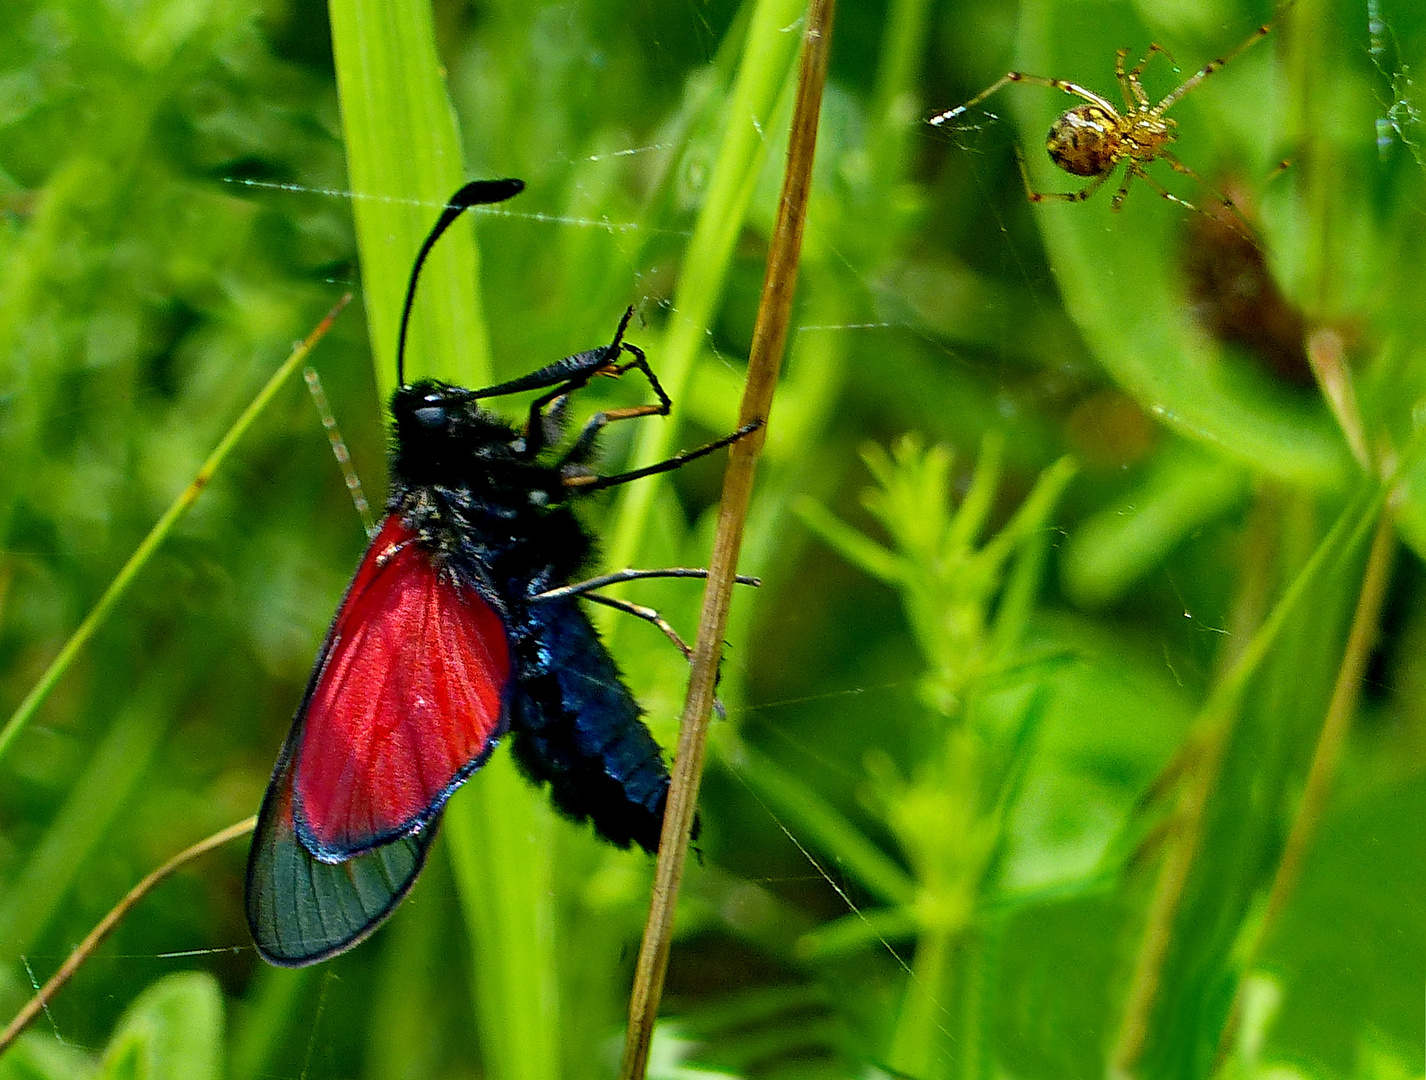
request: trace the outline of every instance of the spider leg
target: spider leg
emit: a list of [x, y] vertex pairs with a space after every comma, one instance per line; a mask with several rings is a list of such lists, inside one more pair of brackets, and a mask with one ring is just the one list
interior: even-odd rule
[[1137, 81], [1137, 76], [1143, 65], [1142, 61], [1136, 67], [1133, 82], [1126, 73], [1124, 64], [1128, 52], [1127, 48], [1121, 48], [1116, 51], [1115, 74], [1127, 109], [1131, 112], [1140, 106], [1149, 104], [1146, 100], [1142, 100], [1145, 96]]
[[928, 122], [933, 126], [941, 126], [954, 120], [979, 104], [1007, 85], [1015, 83], [1026, 83], [1059, 90], [1074, 95], [1108, 110], [1112, 114], [1117, 115], [1117, 110], [1113, 104], [1094, 92], [1077, 84], [1064, 80], [1048, 78], [1016, 71], [1011, 71], [980, 93], [962, 105], [933, 116]]
[[1016, 159], [1028, 199], [1032, 204], [1047, 201], [1058, 201], [1072, 203], [1082, 202], [1092, 197], [1114, 172], [1112, 167], [1093, 179], [1086, 187], [1076, 192], [1041, 192], [1034, 190], [1023, 156], [1017, 148], [1015, 152]]
[[1225, 56], [1211, 61], [1164, 97], [1155, 108], [1155, 112], [1162, 114], [1170, 108], [1207, 78], [1225, 66], [1270, 33], [1272, 24], [1264, 24], [1254, 31], [1246, 40]]
[[[1225, 221], [1229, 226], [1240, 232], [1255, 245], [1261, 247], [1261, 242], [1253, 228], [1231, 199], [1208, 183], [1190, 167], [1170, 151], [1162, 150], [1158, 156], [1164, 160], [1177, 172], [1191, 178], [1236, 220], [1236, 224], [1230, 221]], [[1213, 216], [1182, 199], [1163, 193], [1171, 200], [1179, 203], [1207, 216]]]
[[1200, 213], [1197, 207], [1167, 190], [1145, 170], [1138, 161], [1131, 161], [1126, 173], [1124, 182], [1111, 201], [1111, 209], [1115, 212], [1119, 211], [1128, 193], [1131, 181], [1137, 176], [1142, 179], [1165, 199]]
[[928, 123], [933, 126], [941, 126], [964, 114], [1012, 81], [1012, 77], [1017, 73], [1011, 72], [999, 79], [989, 87], [962, 105], [940, 113], [930, 118]]
[[1157, 53], [1163, 55], [1172, 66], [1174, 61], [1168, 50], [1156, 43], [1151, 43], [1147, 51], [1135, 66], [1126, 75], [1123, 64], [1128, 52], [1127, 48], [1118, 50], [1116, 57], [1116, 76], [1124, 93], [1126, 103], [1131, 111], [1137, 107], [1148, 108], [1151, 104], [1142, 86], [1140, 78], [1152, 56]]

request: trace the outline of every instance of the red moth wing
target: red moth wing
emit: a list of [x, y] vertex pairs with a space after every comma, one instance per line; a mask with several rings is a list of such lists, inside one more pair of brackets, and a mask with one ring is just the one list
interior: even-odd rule
[[320, 862], [297, 840], [292, 811], [292, 750], [301, 732], [294, 726], [263, 804], [249, 856], [246, 889], [246, 911], [250, 932], [263, 958], [279, 966], [301, 966], [321, 961], [348, 948], [365, 938], [388, 916], [413, 885], [435, 833], [434, 826], [383, 845], [338, 864]]
[[395, 514], [387, 518], [369, 547], [336, 616], [294, 725], [292, 811], [296, 835], [309, 852], [323, 862], [336, 863], [430, 826], [451, 794], [486, 758], [507, 726], [506, 699], [510, 675], [509, 645], [500, 615], [472, 588], [438, 569], [413, 532]]

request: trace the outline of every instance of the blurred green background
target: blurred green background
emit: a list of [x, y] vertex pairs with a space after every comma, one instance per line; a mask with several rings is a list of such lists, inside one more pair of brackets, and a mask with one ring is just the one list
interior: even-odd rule
[[[702, 801], [701, 858], [689, 868], [652, 1074], [662, 1077], [1421, 1077], [1426, 954], [1425, 475], [1412, 438], [1426, 382], [1426, 190], [1417, 83], [1426, 58], [1426, 9], [1417, 3], [1297, 0], [1271, 35], [1176, 105], [1180, 156], [1203, 180], [1149, 167], [1176, 195], [1209, 210], [1229, 190], [1262, 244], [1137, 183], [1116, 215], [1110, 186], [1085, 205], [1027, 203], [1014, 154], [1041, 190], [1074, 190], [1041, 153], [1045, 129], [1072, 100], [1044, 88], [1013, 86], [941, 129], [924, 123], [1015, 68], [1080, 82], [1115, 100], [1114, 50], [1163, 44], [1144, 81], [1159, 96], [1275, 14], [1245, 1], [841, 2], [797, 304], [742, 567], [766, 582], [737, 596]], [[373, 503], [380, 500], [394, 319], [407, 267], [442, 198], [466, 177], [521, 176], [527, 193], [452, 234], [423, 288], [411, 369], [471, 383], [514, 376], [609, 338], [622, 311], [676, 400], [674, 418], [616, 426], [605, 441], [610, 471], [732, 429], [784, 154], [802, 9], [789, 0], [434, 4], [296, 0], [7, 0], [0, 44], [0, 706], [8, 717], [265, 380], [345, 289], [359, 296], [312, 358]], [[389, 925], [349, 955], [301, 973], [266, 968], [248, 944], [241, 908], [244, 843], [209, 856], [146, 899], [0, 1066], [8, 1077], [595, 1077], [613, 1075], [652, 863], [558, 820], [500, 756], [456, 797], [424, 877]], [[131, 884], [182, 847], [253, 812], [364, 535], [305, 387], [290, 378], [0, 761], [0, 1013], [9, 1016]], [[720, 467], [711, 460], [586, 507], [611, 567], [704, 563]], [[685, 662], [652, 628], [599, 609], [594, 615], [666, 747], [683, 697]], [[1270, 904], [1344, 652], [1365, 664], [1322, 812], [1310, 814], [1300, 875]], [[651, 581], [625, 592], [693, 634], [697, 586]], [[1390, 574], [1372, 645], [1345, 646], [1364, 583]], [[591, 390], [581, 409], [639, 399], [629, 380]], [[1334, 411], [1315, 386], [1308, 350], [1339, 387]], [[1398, 481], [1375, 557], [1385, 478]]]

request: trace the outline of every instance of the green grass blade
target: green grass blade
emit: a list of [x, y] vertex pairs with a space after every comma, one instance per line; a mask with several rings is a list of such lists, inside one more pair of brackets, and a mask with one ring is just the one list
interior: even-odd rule
[[509, 753], [500, 753], [481, 771], [480, 778], [450, 802], [445, 819], [458, 892], [474, 950], [475, 996], [486, 1074], [501, 1080], [552, 1080], [560, 1076], [561, 1035], [553, 904], [554, 844], [552, 812], [532, 797], [533, 788], [520, 776]]
[[[459, 136], [437, 53], [430, 5], [419, 0], [337, 0], [329, 5], [333, 48], [366, 305], [378, 383], [385, 398], [394, 387], [397, 333], [412, 260], [445, 201], [465, 180]], [[457, 233], [435, 247], [423, 272], [421, 296], [412, 317], [407, 358], [407, 379], [428, 376], [468, 385], [485, 382], [489, 373], [488, 340], [480, 300], [478, 255], [469, 225], [457, 223]]]
[[[396, 337], [411, 261], [443, 202], [463, 180], [459, 138], [437, 53], [430, 6], [415, 0], [359, 0], [329, 5], [366, 300], [379, 386], [393, 387]], [[477, 962], [475, 996], [487, 1075], [508, 1080], [539, 1080], [559, 1075], [558, 1012], [554, 960], [548, 949], [553, 903], [548, 883], [548, 839], [529, 825], [540, 815], [533, 792], [515, 776], [509, 758], [501, 754], [485, 768], [471, 792], [453, 802], [446, 816], [457, 887]], [[423, 272], [407, 356], [407, 379], [433, 375], [466, 385], [482, 384], [489, 374], [488, 336], [479, 289], [478, 255], [467, 225], [459, 224], [433, 251]]]
[[[722, 294], [736, 242], [744, 226], [751, 199], [769, 148], [766, 134], [779, 103], [795, 76], [794, 62], [801, 37], [787, 28], [800, 24], [804, 6], [799, 0], [759, 0], [751, 19], [731, 97], [725, 110], [728, 121], [693, 235], [682, 257], [680, 282], [674, 296], [668, 334], [657, 361], [660, 380], [676, 404], [684, 395]], [[607, 548], [609, 566], [636, 565], [641, 539], [646, 533], [656, 484], [632, 484], [625, 494]], [[634, 468], [669, 457], [677, 430], [676, 423], [642, 426], [635, 446]]]
[[0, 940], [6, 948], [22, 953], [30, 949], [67, 896], [88, 859], [145, 774], [168, 728], [170, 717], [163, 711], [166, 688], [161, 678], [148, 692], [135, 699], [117, 718], [82, 775], [77, 780], [60, 813], [7, 890], [0, 906]]
[[293, 969], [263, 965], [255, 974], [245, 999], [245, 1008], [234, 1017], [233, 1037], [230, 1043], [227, 1074], [230, 1080], [258, 1080], [275, 1075], [274, 1060], [286, 1039], [290, 1039], [304, 996], [308, 994], [320, 971], [317, 967]]

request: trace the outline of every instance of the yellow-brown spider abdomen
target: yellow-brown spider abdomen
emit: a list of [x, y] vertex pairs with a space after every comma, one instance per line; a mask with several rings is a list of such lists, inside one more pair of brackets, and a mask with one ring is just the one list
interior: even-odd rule
[[1120, 115], [1097, 104], [1086, 104], [1066, 111], [1051, 125], [1046, 144], [1047, 152], [1056, 166], [1073, 175], [1084, 177], [1099, 176], [1111, 170], [1124, 154]]

